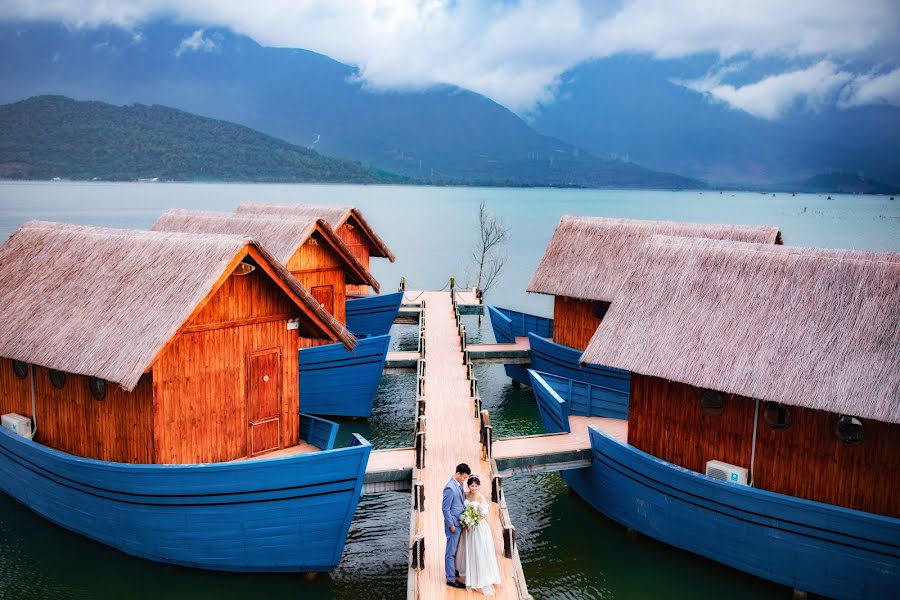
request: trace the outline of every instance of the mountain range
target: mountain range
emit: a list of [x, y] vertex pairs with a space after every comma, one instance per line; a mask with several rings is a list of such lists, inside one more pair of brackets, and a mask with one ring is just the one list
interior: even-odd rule
[[54, 23], [0, 23], [0, 103], [16, 102], [32, 96], [50, 94], [122, 105], [160, 105], [242, 125], [307, 149], [427, 183], [673, 188], [703, 187], [705, 183], [761, 186], [806, 179], [822, 173], [839, 172], [897, 183], [900, 166], [900, 141], [894, 133], [900, 125], [900, 110], [886, 106], [803, 115], [786, 123], [767, 121], [712, 102], [674, 81], [674, 73], [702, 75], [709, 59], [655, 62], [641, 57], [622, 57], [580, 65], [564, 76], [556, 100], [523, 117], [483, 96], [448, 85], [421, 91], [378, 91], [365, 86], [355, 68], [306, 50], [263, 47], [251, 39], [223, 29], [204, 29], [207, 47], [181, 52], [182, 45], [198, 28], [160, 20], [142, 27], [139, 33], [115, 27], [70, 28]]

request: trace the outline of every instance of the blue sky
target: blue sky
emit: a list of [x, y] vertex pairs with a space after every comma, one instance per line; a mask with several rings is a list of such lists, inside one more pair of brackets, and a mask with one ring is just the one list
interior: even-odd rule
[[48, 0], [44, 1], [0, 0], [0, 10], [7, 20], [58, 20], [74, 28], [116, 25], [132, 33], [134, 43], [141, 43], [143, 25], [161, 17], [197, 27], [173, 51], [178, 57], [189, 52], [217, 52], [217, 41], [205, 28], [222, 27], [250, 37], [265, 46], [311, 49], [357, 67], [363, 83], [375, 89], [419, 89], [444, 82], [477, 91], [524, 115], [554, 101], [565, 73], [582, 62], [626, 54], [639, 54], [662, 60], [703, 55], [716, 56], [715, 63], [704, 76], [672, 80], [708, 99], [768, 120], [779, 119], [792, 110], [816, 110], [878, 104], [900, 105], [900, 3], [895, 0], [755, 0], [742, 2], [719, 0], [624, 0], [609, 2], [586, 0], [507, 1], [429, 0], [256, 0], [252, 2], [211, 0]]

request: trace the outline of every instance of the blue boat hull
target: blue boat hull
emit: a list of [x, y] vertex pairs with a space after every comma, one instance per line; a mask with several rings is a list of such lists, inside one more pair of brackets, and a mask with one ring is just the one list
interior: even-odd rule
[[346, 300], [346, 327], [357, 336], [367, 336], [388, 335], [398, 313], [403, 297], [403, 292], [391, 293], [393, 294], [376, 295]]
[[[278, 458], [191, 465], [143, 465], [106, 462], [82, 458], [59, 452], [0, 429], [0, 490], [56, 524], [137, 557], [191, 567], [227, 571], [293, 572], [333, 570], [339, 563], [350, 524], [359, 499], [371, 446], [359, 437], [355, 447]], [[328, 425], [316, 424], [319, 434], [332, 438]]]
[[[547, 318], [493, 306], [488, 306], [488, 311], [496, 343], [515, 343], [516, 337], [525, 337], [530, 333], [549, 338], [553, 336], [553, 320]], [[526, 365], [510, 364], [504, 365], [507, 376], [523, 385], [530, 385], [529, 378]]]
[[531, 369], [552, 374], [564, 378], [582, 382], [608, 389], [616, 393], [624, 393], [626, 398], [630, 391], [630, 372], [601, 365], [591, 364], [579, 365], [582, 351], [561, 345], [534, 334], [530, 333], [529, 338], [531, 353]]
[[299, 350], [300, 404], [301, 410], [305, 413], [321, 415], [360, 417], [370, 417], [376, 393], [383, 373], [386, 356], [390, 343], [390, 335], [383, 335], [360, 339], [355, 349], [349, 352], [342, 344], [332, 344]]
[[[627, 420], [628, 416], [629, 396], [628, 389], [621, 385], [612, 386], [595, 384], [570, 379], [549, 373], [539, 372], [529, 369], [529, 377], [540, 407], [542, 396], [546, 395], [548, 389], [552, 389], [560, 399], [564, 399], [567, 414], [580, 416], [614, 418]], [[618, 384], [620, 380], [614, 380]]]
[[567, 481], [574, 491], [606, 516], [638, 532], [766, 579], [799, 589], [835, 598], [868, 599], [895, 597], [900, 583], [900, 520], [714, 480], [668, 463], [618, 441], [592, 427], [590, 433], [592, 452], [592, 467], [567, 473]]
[[[604, 515], [643, 534], [747, 572], [795, 588], [838, 598], [885, 598], [894, 596], [900, 579], [900, 520], [714, 480], [669, 463], [620, 442], [591, 426], [590, 431], [592, 467], [564, 472], [562, 477], [573, 490]], [[530, 372], [541, 418], [547, 432], [569, 431], [568, 417], [575, 409], [574, 386], [566, 386], [549, 375]]]

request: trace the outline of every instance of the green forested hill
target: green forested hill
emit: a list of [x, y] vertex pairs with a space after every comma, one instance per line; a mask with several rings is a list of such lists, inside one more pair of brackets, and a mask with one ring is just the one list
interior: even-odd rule
[[0, 177], [25, 179], [134, 180], [141, 178], [158, 178], [162, 180], [387, 183], [403, 181], [401, 177], [348, 161], [331, 158], [233, 123], [206, 118], [162, 106], [133, 105], [121, 107], [99, 102], [82, 102], [59, 96], [40, 96], [0, 107]]

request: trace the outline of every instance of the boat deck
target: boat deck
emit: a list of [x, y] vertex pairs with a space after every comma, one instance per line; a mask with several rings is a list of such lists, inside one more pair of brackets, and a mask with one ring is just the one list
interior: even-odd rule
[[364, 482], [363, 493], [370, 493], [386, 491], [398, 491], [409, 490], [411, 486], [412, 472], [415, 462], [415, 454], [413, 448], [397, 448], [399, 449], [380, 450], [372, 451], [366, 468], [366, 473]]
[[[425, 319], [426, 325], [427, 367], [425, 373], [425, 409], [426, 437], [425, 468], [418, 470], [417, 475], [424, 485], [424, 508], [418, 533], [424, 535], [424, 568], [411, 573], [410, 580], [419, 598], [472, 598], [468, 591], [447, 587], [444, 569], [445, 536], [441, 505], [443, 487], [452, 476], [458, 463], [465, 462], [482, 478], [482, 494], [490, 498], [490, 466], [483, 456], [479, 435], [479, 422], [476, 417], [454, 315], [454, 310], [449, 292], [422, 292], [420, 298], [426, 300]], [[502, 577], [502, 584], [496, 590], [496, 597], [517, 599], [528, 596], [526, 590], [522, 596], [520, 589], [525, 587], [517, 552], [512, 560], [505, 557], [499, 504], [492, 502], [488, 520], [494, 536], [496, 554]]]
[[300, 441], [297, 445], [262, 453], [247, 457], [236, 459], [238, 461], [254, 460], [259, 459], [281, 458], [301, 454], [318, 452], [322, 449], [306, 442]]

